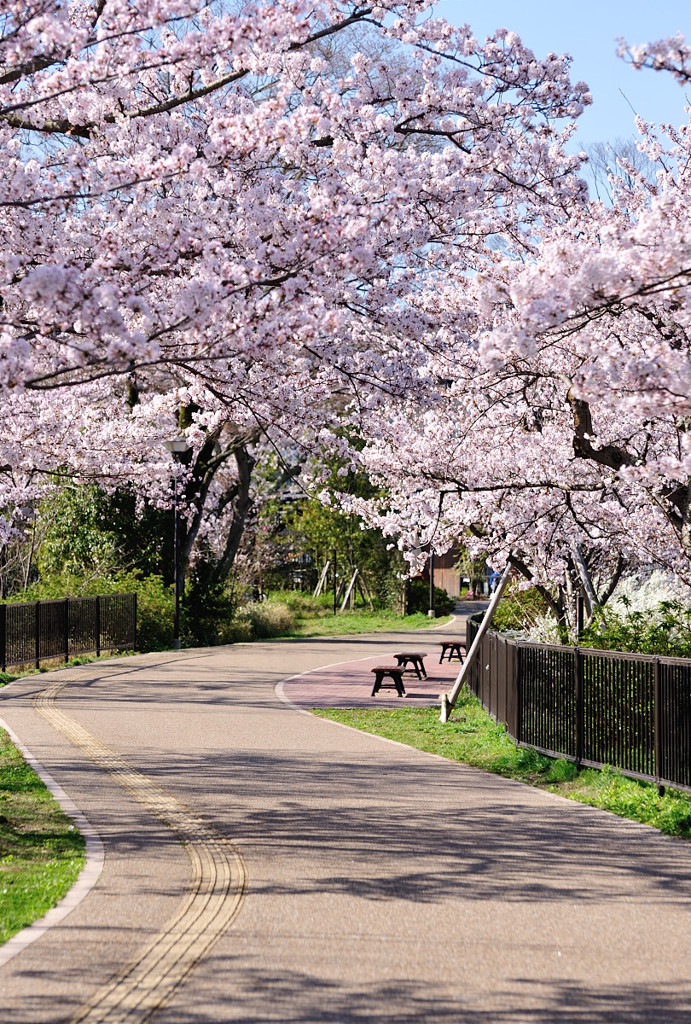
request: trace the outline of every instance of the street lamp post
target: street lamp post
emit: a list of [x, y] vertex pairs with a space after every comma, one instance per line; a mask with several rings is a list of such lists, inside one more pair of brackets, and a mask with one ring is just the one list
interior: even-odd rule
[[173, 649], [177, 650], [181, 649], [180, 630], [180, 605], [181, 589], [179, 579], [179, 526], [178, 503], [178, 484], [179, 466], [182, 456], [191, 449], [185, 437], [178, 437], [171, 440], [163, 441], [164, 445], [173, 456], [175, 468], [174, 473], [173, 501], [174, 515], [174, 626]]
[[443, 501], [446, 494], [451, 494], [455, 492], [443, 490], [439, 492], [439, 502], [437, 520], [431, 537], [429, 543], [430, 548], [429, 561], [429, 604], [428, 615], [431, 619], [436, 617], [434, 590], [434, 581], [435, 559], [434, 547], [432, 543], [440, 522], [442, 514]]
[[429, 600], [428, 617], [432, 618], [436, 617], [434, 594], [434, 578], [435, 558], [434, 551], [431, 547], [429, 558]]

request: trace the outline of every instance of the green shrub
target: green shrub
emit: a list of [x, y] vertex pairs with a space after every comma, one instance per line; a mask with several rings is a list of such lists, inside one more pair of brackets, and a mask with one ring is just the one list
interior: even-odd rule
[[254, 635], [251, 621], [248, 619], [233, 619], [222, 627], [218, 632], [218, 643], [228, 644], [249, 642], [254, 639]]
[[166, 586], [160, 576], [151, 576], [138, 579], [135, 574], [128, 574], [129, 580], [122, 580], [127, 592], [134, 591], [137, 595], [137, 649], [142, 652], [168, 649], [172, 646], [173, 636], [174, 598], [172, 587]]
[[[427, 612], [429, 608], [429, 583], [421, 579], [411, 579], [409, 583], [408, 602], [408, 614], [413, 614], [419, 612]], [[455, 607], [455, 600], [449, 596], [445, 590], [434, 586], [434, 603], [435, 611], [438, 616], [442, 616], [452, 613]]]
[[248, 604], [239, 611], [235, 621], [239, 624], [247, 623], [251, 630], [251, 638], [269, 638], [284, 634], [295, 628], [296, 623], [295, 618], [290, 609], [283, 603], [268, 601]]
[[544, 599], [535, 588], [520, 590], [517, 585], [513, 584], [509, 588], [501, 600], [494, 614], [492, 627], [498, 631], [523, 631], [531, 628], [540, 620], [549, 614], [549, 609]]
[[239, 637], [238, 630], [233, 627], [233, 617], [236, 605], [233, 590], [214, 580], [212, 572], [214, 567], [201, 559], [193, 567], [188, 578], [181, 610], [181, 630], [185, 646], [210, 646], [235, 642], [239, 639], [247, 639], [244, 635]]
[[35, 583], [26, 592], [16, 594], [7, 600], [13, 603], [30, 601], [59, 599], [69, 597], [102, 595], [114, 593], [137, 593], [137, 648], [141, 651], [163, 650], [172, 646], [174, 600], [172, 587], [166, 586], [159, 576], [141, 577], [137, 571], [127, 572], [122, 571], [106, 576], [92, 576], [86, 577], [69, 573], [51, 576], [46, 580]]

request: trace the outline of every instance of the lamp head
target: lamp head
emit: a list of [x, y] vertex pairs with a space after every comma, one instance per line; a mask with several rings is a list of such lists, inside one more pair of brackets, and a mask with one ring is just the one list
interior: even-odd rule
[[166, 440], [162, 442], [171, 454], [175, 457], [181, 455], [190, 450], [191, 447], [185, 437], [178, 437], [170, 440]]

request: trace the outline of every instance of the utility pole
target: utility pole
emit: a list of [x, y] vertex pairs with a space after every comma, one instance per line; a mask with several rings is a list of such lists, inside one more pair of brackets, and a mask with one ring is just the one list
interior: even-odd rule
[[162, 442], [174, 458], [174, 476], [173, 499], [174, 521], [174, 608], [173, 649], [179, 650], [181, 646], [180, 631], [180, 612], [181, 586], [179, 565], [180, 545], [180, 537], [178, 503], [178, 488], [179, 468], [182, 456], [191, 449], [185, 437], [179, 437], [174, 439]]

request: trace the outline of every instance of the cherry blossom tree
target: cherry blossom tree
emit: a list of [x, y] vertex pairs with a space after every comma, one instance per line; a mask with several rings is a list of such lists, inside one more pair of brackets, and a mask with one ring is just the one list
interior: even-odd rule
[[[370, 8], [347, 4], [270, 3], [245, 6], [236, 14], [184, 3], [59, 4], [43, 0], [36, 6], [6, 4], [0, 87], [0, 124], [4, 125], [3, 225], [8, 243], [3, 271], [3, 383], [44, 389], [158, 365], [193, 373], [227, 393], [255, 360], [306, 358], [312, 345], [319, 359], [375, 375], [379, 365], [361, 355], [368, 335], [381, 333], [381, 309], [387, 310], [387, 329], [420, 335], [426, 323], [419, 302], [410, 303], [412, 284], [423, 269], [431, 276], [448, 267], [452, 242], [455, 271], [491, 259], [486, 240], [506, 227], [527, 238], [534, 216], [518, 219], [516, 204], [547, 205], [570, 199], [572, 161], [553, 151], [552, 116], [577, 115], [586, 96], [584, 87], [570, 88], [564, 61], [553, 56], [540, 63], [507, 33], [479, 48], [469, 32], [430, 20], [415, 28], [416, 2]], [[412, 48], [417, 55], [410, 74], [392, 82], [383, 67], [355, 52], [347, 78], [334, 82], [314, 47], [319, 38], [364, 22]], [[343, 351], [334, 359], [334, 336]]]
[[622, 503], [619, 521], [647, 559], [670, 565], [687, 576], [691, 547], [691, 465], [689, 447], [691, 363], [689, 346], [691, 255], [688, 217], [691, 143], [690, 127], [656, 129], [640, 122], [641, 150], [661, 167], [653, 184], [629, 166], [616, 182], [612, 209], [594, 204], [545, 237], [538, 259], [500, 286], [511, 305], [511, 315], [488, 331], [482, 341], [482, 364], [516, 378], [530, 394], [532, 374], [552, 377], [564, 411], [573, 480], [582, 472], [594, 472]]
[[[129, 477], [150, 488], [160, 469], [159, 442], [176, 425], [173, 410], [195, 408], [182, 429], [192, 445], [186, 481], [189, 547], [202, 528], [203, 511], [218, 469], [235, 459], [238, 483], [251, 462], [250, 438], [278, 447], [288, 439], [315, 446], [338, 436], [331, 429], [352, 400], [356, 413], [376, 416], [388, 397], [419, 393], [436, 352], [444, 352], [449, 338], [478, 331], [478, 309], [461, 300], [471, 280], [497, 279], [506, 263], [534, 256], [539, 226], [586, 202], [577, 159], [564, 154], [561, 122], [576, 118], [589, 98], [585, 85], [569, 83], [569, 60], [551, 54], [541, 60], [505, 29], [484, 42], [431, 16], [426, 2], [385, 0], [375, 6], [342, 0], [275, 0], [232, 7], [222, 3], [103, 0], [2, 0], [0, 7], [0, 258], [0, 384], [6, 396], [0, 429], [9, 484], [2, 506], [19, 509], [27, 482], [56, 467], [109, 480]], [[323, 45], [348, 32], [350, 55], [335, 68]], [[370, 40], [359, 48], [357, 32], [367, 30]], [[385, 59], [398, 46], [399, 61]]]
[[[612, 203], [571, 204], [565, 216], [544, 218], [535, 233], [540, 235], [532, 253], [503, 253], [490, 270], [468, 278], [463, 300], [477, 317], [472, 332], [449, 332], [447, 348], [429, 360], [427, 404], [392, 404], [383, 431], [366, 422], [370, 443], [361, 458], [391, 489], [391, 502], [370, 512], [370, 518], [411, 546], [431, 543], [440, 550], [468, 530], [478, 546], [500, 563], [510, 557], [523, 576], [543, 587], [546, 596], [583, 587], [591, 603], [604, 601], [625, 567], [644, 564], [664, 567], [688, 583], [691, 579], [691, 365], [689, 349], [691, 258], [688, 211], [691, 199], [691, 126], [657, 128], [639, 121], [640, 151], [660, 168], [654, 180], [626, 159], [611, 179]], [[689, 78], [689, 56], [683, 40], [677, 39], [630, 51], [636, 65], [670, 69], [682, 82]]]

